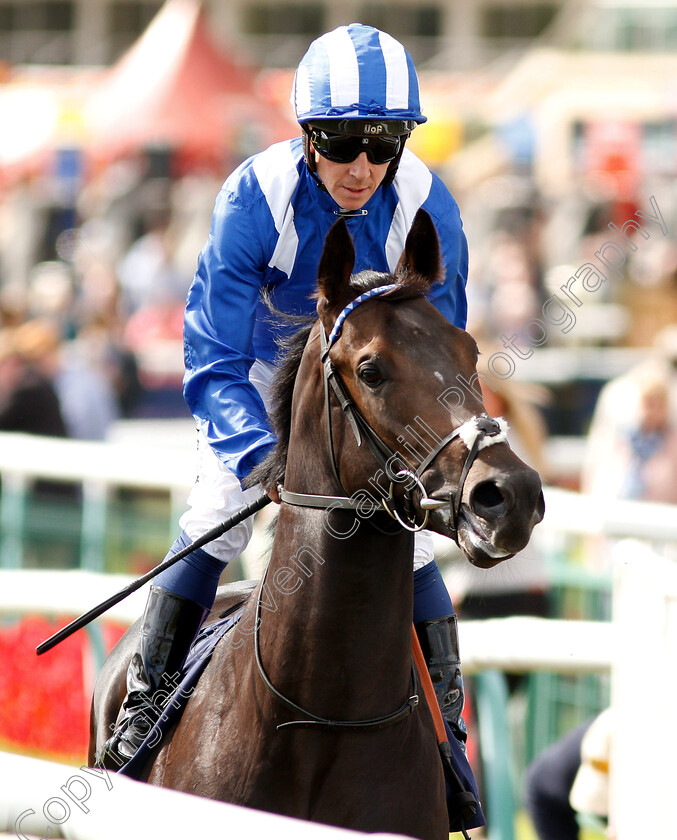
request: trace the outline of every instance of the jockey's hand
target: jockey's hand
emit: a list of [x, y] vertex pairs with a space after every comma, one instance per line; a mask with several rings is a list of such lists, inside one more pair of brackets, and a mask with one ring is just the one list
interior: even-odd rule
[[272, 487], [263, 488], [267, 494], [273, 502], [279, 505], [281, 502], [277, 486], [273, 485]]

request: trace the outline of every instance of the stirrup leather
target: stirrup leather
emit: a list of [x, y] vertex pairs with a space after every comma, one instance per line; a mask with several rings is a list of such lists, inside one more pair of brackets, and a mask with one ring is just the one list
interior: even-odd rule
[[462, 714], [465, 700], [458, 639], [457, 617], [454, 613], [446, 616], [417, 623], [415, 627], [443, 716], [451, 728], [456, 738], [463, 743], [467, 740], [467, 730]]

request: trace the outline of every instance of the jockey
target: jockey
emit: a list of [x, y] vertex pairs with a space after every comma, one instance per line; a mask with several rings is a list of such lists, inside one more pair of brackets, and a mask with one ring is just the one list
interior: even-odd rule
[[[276, 321], [262, 299], [263, 290], [279, 312], [313, 316], [317, 269], [325, 236], [338, 217], [345, 219], [356, 249], [355, 273], [368, 268], [384, 272], [394, 271], [416, 211], [423, 206], [431, 216], [439, 234], [446, 277], [430, 294], [430, 300], [450, 322], [463, 329], [466, 321], [467, 246], [457, 205], [445, 186], [405, 145], [410, 133], [427, 119], [421, 114], [416, 69], [404, 46], [385, 33], [359, 23], [336, 29], [313, 42], [296, 71], [291, 99], [303, 136], [274, 145], [244, 162], [227, 180], [217, 197], [209, 237], [201, 253], [186, 306], [184, 396], [198, 424], [198, 477], [180, 521], [182, 532], [167, 556], [174, 554], [256, 497], [261, 489], [243, 489], [242, 483], [276, 442], [267, 418], [268, 390], [278, 359], [279, 340], [294, 328]], [[227, 563], [243, 552], [252, 534], [251, 518], [157, 576], [145, 611], [139, 643], [127, 673], [127, 694], [113, 735], [103, 748], [101, 760], [114, 770], [132, 757], [148, 729], [147, 702], [167, 674], [173, 674], [180, 666], [214, 600], [219, 578]], [[434, 559], [432, 535], [423, 530], [416, 534], [414, 618], [442, 710], [458, 742], [464, 742], [463, 692], [454, 609]], [[279, 502], [276, 488], [265, 488], [274, 501]]]

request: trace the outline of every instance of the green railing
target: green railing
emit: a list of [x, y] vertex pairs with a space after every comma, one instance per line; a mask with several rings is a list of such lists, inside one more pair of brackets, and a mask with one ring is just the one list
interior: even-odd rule
[[177, 534], [179, 513], [183, 511], [194, 470], [193, 451], [167, 450], [145, 446], [82, 442], [4, 433], [0, 435], [0, 568], [79, 568], [88, 570], [121, 572], [158, 563]]

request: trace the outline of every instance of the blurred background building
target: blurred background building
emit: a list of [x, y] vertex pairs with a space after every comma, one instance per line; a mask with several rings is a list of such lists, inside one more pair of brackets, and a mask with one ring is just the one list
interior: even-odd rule
[[[523, 49], [551, 23], [564, 4], [563, 0], [544, 2], [537, 0], [470, 0], [461, 4], [444, 0], [411, 0], [405, 3], [382, 0], [362, 0], [290, 2], [286, 0], [212, 0], [206, 3], [216, 35], [226, 43], [234, 43], [257, 63], [268, 66], [292, 66], [304, 52], [309, 40], [347, 20], [359, 20], [373, 24], [404, 40], [418, 62], [442, 55], [448, 69], [461, 70], [476, 67], [513, 49]], [[163, 3], [136, 0], [4, 0], [0, 5], [0, 57], [13, 63], [104, 64], [114, 61], [145, 28]]]
[[[216, 36], [225, 44], [234, 44], [255, 63], [264, 66], [293, 66], [312, 38], [348, 20], [360, 20], [382, 28], [406, 42], [417, 63], [428, 61], [445, 70], [469, 70], [532, 46], [535, 38], [544, 37], [570, 47], [628, 51], [658, 51], [675, 49], [677, 37], [677, 21], [674, 4], [660, 0], [574, 0], [465, 0], [411, 0], [407, 3], [384, 0], [345, 0], [340, 3], [318, 0], [295, 2], [288, 0], [209, 0], [205, 4]], [[12, 63], [83, 65], [112, 63], [142, 32], [163, 4], [157, 0], [3, 0], [0, 4], [0, 59]]]

